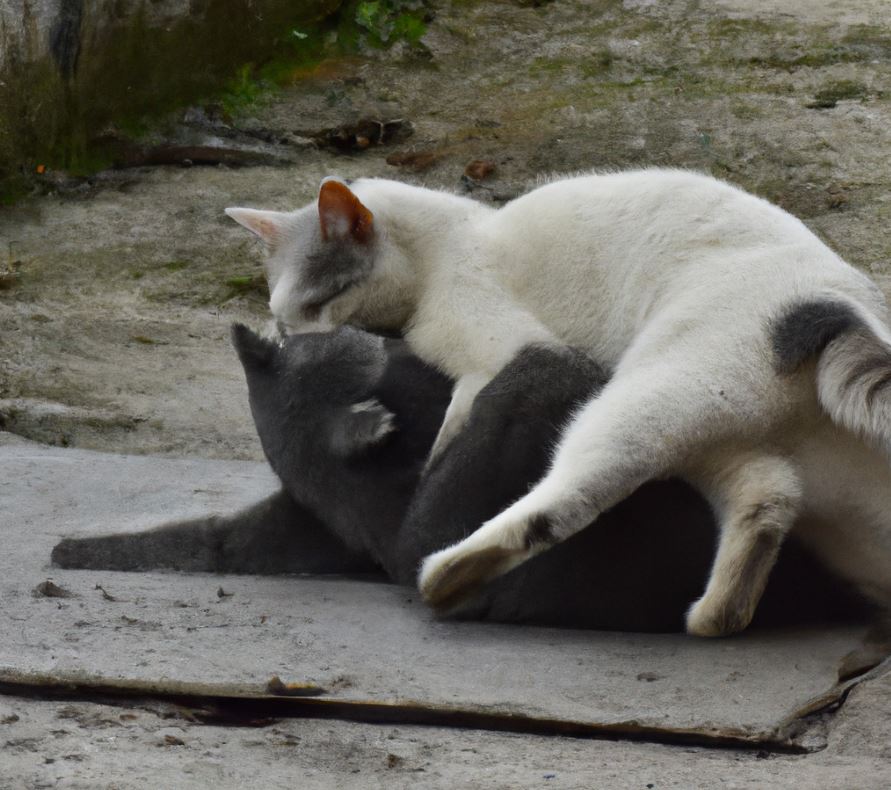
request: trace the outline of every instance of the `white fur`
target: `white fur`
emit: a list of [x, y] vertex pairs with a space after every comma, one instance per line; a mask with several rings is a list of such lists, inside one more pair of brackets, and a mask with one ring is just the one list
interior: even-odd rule
[[[891, 439], [891, 406], [866, 415], [861, 402], [841, 402], [839, 386], [849, 355], [842, 342], [831, 344], [820, 361], [819, 402], [813, 367], [784, 377], [775, 373], [768, 325], [797, 299], [828, 297], [848, 304], [868, 322], [877, 344], [891, 349], [884, 302], [876, 287], [818, 240], [799, 220], [758, 198], [706, 176], [676, 170], [648, 170], [554, 180], [498, 210], [456, 196], [383, 180], [360, 180], [352, 191], [374, 215], [375, 263], [372, 275], [323, 308], [322, 322], [403, 327], [412, 350], [456, 379], [455, 397], [435, 449], [440, 449], [464, 422], [475, 394], [524, 346], [533, 342], [560, 342], [581, 347], [614, 373], [601, 395], [581, 409], [564, 434], [547, 475], [529, 494], [458, 544], [426, 559], [420, 577], [420, 589], [433, 602], [455, 569], [495, 547], [508, 555], [488, 576], [504, 572], [541, 549], [524, 546], [530, 519], [546, 513], [563, 540], [651, 478], [672, 474], [686, 477], [710, 499], [722, 523], [720, 546], [707, 591], [689, 612], [688, 629], [709, 636], [746, 627], [782, 537], [794, 526], [827, 563], [886, 605], [891, 604], [891, 470], [886, 458], [852, 435], [851, 430]], [[318, 241], [318, 212], [312, 205], [285, 218], [272, 246], [269, 267], [272, 309], [278, 319], [295, 329], [303, 323], [295, 297], [301, 286], [301, 261]]]

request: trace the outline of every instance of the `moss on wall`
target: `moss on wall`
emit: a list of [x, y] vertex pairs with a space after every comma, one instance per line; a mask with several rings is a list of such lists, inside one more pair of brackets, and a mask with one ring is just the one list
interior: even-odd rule
[[21, 42], [6, 41], [7, 55], [0, 76], [0, 199], [11, 200], [28, 184], [28, 175], [43, 165], [83, 174], [108, 164], [108, 154], [102, 135], [111, 124], [130, 132], [138, 128], [142, 120], [216, 93], [231, 83], [235, 91], [249, 92], [251, 76], [263, 65], [277, 60], [297, 63], [320, 56], [325, 32], [339, 23], [337, 14], [344, 0], [192, 0], [190, 14], [161, 25], [151, 23], [144, 2], [124, 14], [113, 0], [72, 0], [64, 6], [51, 35], [51, 52], [37, 59], [30, 59]]

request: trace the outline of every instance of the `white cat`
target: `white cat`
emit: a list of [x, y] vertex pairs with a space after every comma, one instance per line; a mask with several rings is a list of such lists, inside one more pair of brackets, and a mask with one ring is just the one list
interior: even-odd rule
[[885, 452], [891, 441], [891, 341], [884, 300], [875, 285], [822, 244], [800, 221], [768, 203], [709, 177], [677, 170], [645, 170], [552, 181], [498, 210], [455, 195], [383, 180], [323, 181], [318, 202], [291, 214], [228, 208], [228, 214], [267, 241], [272, 313], [285, 327], [295, 331], [347, 323], [378, 329], [402, 329], [414, 352], [458, 380], [434, 453], [461, 427], [476, 393], [527, 344], [560, 342], [584, 348], [613, 374], [610, 384], [568, 424], [546, 476], [528, 494], [458, 544], [426, 558], [418, 584], [427, 601], [441, 610], [453, 608], [481, 584], [573, 534], [649, 479], [675, 474], [694, 484], [712, 503], [721, 526], [719, 547], [706, 592], [688, 612], [687, 628], [696, 635], [722, 635], [748, 625], [784, 536], [793, 528], [823, 561], [882, 605], [891, 607], [891, 465]]

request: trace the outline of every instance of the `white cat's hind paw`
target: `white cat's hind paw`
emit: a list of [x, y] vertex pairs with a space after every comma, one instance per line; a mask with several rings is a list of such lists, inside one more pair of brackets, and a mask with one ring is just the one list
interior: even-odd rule
[[686, 630], [689, 635], [712, 638], [727, 636], [745, 629], [750, 623], [752, 616], [752, 612], [747, 612], [721, 602], [716, 603], [711, 596], [704, 596], [691, 606], [686, 616]]

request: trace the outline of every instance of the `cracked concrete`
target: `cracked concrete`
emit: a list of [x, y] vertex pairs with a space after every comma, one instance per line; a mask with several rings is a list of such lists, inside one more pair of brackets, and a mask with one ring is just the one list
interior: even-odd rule
[[[0, 511], [16, 515], [1, 522], [5, 550], [0, 569], [4, 642], [0, 646], [0, 666], [22, 672], [71, 674], [85, 671], [98, 677], [262, 685], [272, 675], [322, 686], [329, 700], [450, 706], [481, 714], [518, 714], [600, 725], [633, 721], [642, 726], [767, 735], [796, 710], [835, 685], [839, 660], [859, 643], [864, 628], [839, 626], [750, 632], [739, 638], [711, 642], [674, 634], [625, 634], [436, 621], [412, 589], [359, 580], [62, 570], [47, 566], [52, 546], [62, 537], [140, 528], [167, 519], [233, 511], [274, 490], [275, 480], [265, 464], [113, 455], [5, 441], [0, 432], [0, 463], [6, 472], [0, 486]], [[44, 574], [71, 596], [62, 598], [34, 592]]]
[[[746, 781], [779, 781], [782, 777], [845, 776], [857, 787], [878, 787], [891, 772], [887, 739], [890, 666], [854, 687], [837, 713], [836, 671], [839, 661], [863, 636], [862, 626], [750, 631], [728, 640], [437, 622], [409, 589], [360, 580], [61, 570], [48, 565], [50, 549], [60, 536], [143, 528], [160, 520], [234, 510], [276, 485], [264, 463], [126, 456], [48, 447], [0, 432], [0, 534], [3, 538], [0, 673], [0, 787], [86, 786], [100, 778], [108, 787], [239, 785], [247, 763], [273, 788], [302, 775], [301, 786], [440, 786], [465, 776], [473, 786], [507, 787], [554, 773], [555, 786], [577, 787], [609, 777], [578, 761], [584, 753], [629, 765], [628, 780], [659, 764], [659, 786], [683, 786], [694, 773], [683, 766], [696, 754], [706, 772], [745, 768]], [[266, 682], [272, 676], [313, 685], [312, 696], [264, 708]], [[260, 703], [245, 714], [213, 700], [248, 694]], [[498, 733], [504, 729], [581, 733], [599, 740]], [[788, 747], [814, 751], [806, 763], [782, 751]], [[520, 747], [528, 763], [508, 756]], [[54, 693], [72, 696], [64, 700], [41, 699]], [[441, 726], [411, 726], [420, 720]], [[621, 745], [600, 738], [625, 738]]]
[[[887, 676], [855, 691], [838, 716], [831, 744], [825, 751], [809, 755], [785, 755], [754, 751], [735, 751], [469, 730], [287, 719], [248, 729], [197, 724], [175, 706], [148, 702], [124, 708], [85, 702], [57, 702], [0, 698], [1, 787], [128, 788], [170, 787], [187, 788], [261, 786], [265, 787], [346, 788], [468, 787], [505, 788], [550, 786], [562, 788], [614, 787], [618, 788], [761, 787], [884, 788], [891, 780], [887, 746], [889, 739], [887, 708], [891, 686]], [[851, 734], [859, 725], [865, 725], [866, 733]]]

